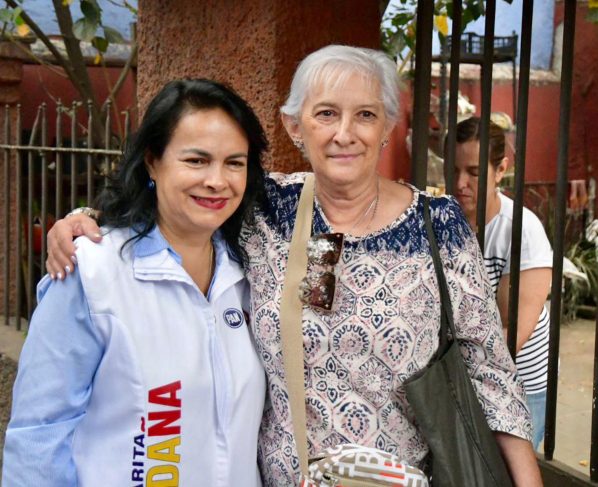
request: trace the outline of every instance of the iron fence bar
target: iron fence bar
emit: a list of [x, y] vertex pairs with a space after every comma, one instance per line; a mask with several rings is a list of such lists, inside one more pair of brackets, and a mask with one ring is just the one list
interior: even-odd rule
[[454, 173], [456, 149], [456, 132], [458, 109], [459, 73], [461, 48], [460, 50], [462, 4], [462, 0], [453, 0], [453, 16], [451, 40], [451, 64], [449, 86], [449, 101], [448, 122], [447, 145], [445, 149], [446, 158], [445, 163], [445, 189], [448, 194], [454, 194]]
[[[22, 156], [21, 152], [16, 152], [15, 199], [15, 203], [16, 207], [15, 212], [17, 235], [15, 244], [16, 249], [16, 275], [15, 284], [16, 288], [15, 297], [15, 312], [16, 326], [17, 330], [21, 331], [22, 299], [22, 289], [23, 285], [22, 266]], [[16, 141], [19, 146], [22, 140], [22, 130], [21, 105], [17, 103], [16, 126]]]
[[427, 181], [428, 142], [429, 134], [428, 124], [430, 100], [431, 72], [432, 44], [432, 37], [434, 2], [427, 0], [419, 0], [417, 6], [416, 29], [415, 76], [414, 83], [415, 88], [413, 110], [412, 161], [411, 180], [415, 186], [421, 189], [425, 189]]
[[441, 58], [439, 78], [440, 83], [439, 90], [439, 118], [440, 130], [439, 149], [439, 153], [443, 155], [444, 149], [444, 134], [446, 133], [447, 123], [447, 98], [446, 94], [447, 76], [447, 40], [445, 36], [440, 39]]
[[[532, 33], [533, 7], [533, 2], [523, 2], [522, 19], [519, 87], [516, 126], [515, 175], [515, 190], [512, 219], [511, 258], [510, 269], [519, 271], [521, 259], [521, 244], [525, 175], [528, 107]], [[515, 359], [516, 353], [518, 322], [520, 272], [511, 272], [509, 283], [508, 324], [507, 344], [512, 357]]]
[[73, 101], [72, 105], [71, 116], [71, 156], [70, 161], [71, 165], [70, 170], [70, 176], [71, 180], [70, 189], [70, 209], [77, 207], [76, 200], [77, 191], [76, 186], [76, 126], [76, 117], [77, 103]]
[[[111, 127], [111, 104], [110, 100], [107, 100], [106, 105], [105, 133], [104, 135], [105, 139], [105, 149], [108, 150], [110, 149]], [[104, 182], [106, 185], [110, 172], [110, 159], [108, 155], [104, 155], [104, 169], [103, 167], [104, 174]]]
[[[594, 366], [593, 377], [593, 389], [592, 412], [591, 440], [590, 463], [590, 478], [592, 482], [598, 482], [598, 448], [596, 445], [596, 440], [598, 437], [598, 406], [596, 403], [596, 399], [598, 395], [598, 360], [596, 359], [598, 356], [598, 340], [595, 338]], [[598, 337], [598, 313], [597, 311], [596, 316], [595, 337]], [[594, 299], [598, 299], [597, 295]]]
[[128, 140], [129, 135], [130, 131], [130, 125], [131, 123], [129, 110], [125, 110], [124, 113], [125, 120], [124, 121], [124, 136], [122, 145], [123, 151], [124, 153], [124, 149]]
[[[27, 279], [26, 283], [27, 299], [27, 317], [30, 318], [33, 311], [33, 283], [34, 279], [33, 268], [33, 219], [34, 175], [35, 172], [33, 154], [31, 150], [28, 154], [27, 196], [27, 240]], [[41, 112], [41, 106], [38, 108], [36, 118], [34, 122], [30, 137], [30, 145], [33, 145], [39, 127]]]
[[512, 67], [513, 71], [512, 78], [512, 82], [513, 104], [513, 115], [516, 116], [517, 112], [517, 97], [518, 99], [517, 90], [517, 80], [516, 61], [516, 57], [514, 57], [512, 61]]
[[[4, 149], [4, 247], [4, 281], [3, 285], [4, 291], [3, 310], [5, 325], [9, 326], [9, 292], [10, 270], [10, 180], [10, 151]], [[5, 105], [5, 115], [4, 138], [6, 142], [9, 142], [10, 136], [10, 112], [9, 105]]]
[[478, 201], [476, 221], [477, 221], [477, 235], [480, 248], [484, 250], [485, 238], [486, 204], [487, 176], [488, 172], [489, 130], [491, 106], [494, 48], [494, 37], [496, 4], [495, 0], [486, 0], [485, 21], [484, 44], [481, 84], [481, 105], [479, 153]]
[[40, 145], [26, 145], [0, 144], [0, 150], [4, 149], [20, 151], [32, 151], [60, 153], [85, 154], [110, 155], [121, 155], [121, 150], [113, 149], [108, 150], [104, 149], [93, 149], [66, 147], [56, 147]]
[[[87, 159], [87, 205], [90, 206], [92, 201], [94, 189], [93, 186], [94, 181], [93, 174], [93, 161], [91, 153], [88, 152]], [[88, 105], [87, 103], [88, 111], [87, 138], [87, 148], [90, 149], [93, 144], [92, 134], [93, 130], [93, 111], [92, 107], [93, 105], [91, 100], [88, 100]]]
[[[58, 151], [55, 156], [55, 214], [56, 220], [62, 216], [62, 208], [63, 204], [62, 202], [63, 196], [62, 191], [63, 167], [62, 152]], [[56, 148], [62, 148], [62, 105], [59, 101], [56, 108]]]
[[550, 316], [550, 336], [547, 399], [544, 450], [545, 459], [550, 461], [553, 457], [555, 446], [556, 405], [558, 382], [558, 362], [560, 335], [562, 285], [562, 271], [564, 244], [565, 216], [565, 210], [567, 191], [567, 177], [569, 140], [568, 140], [570, 116], [572, 83], [573, 79], [573, 63], [576, 4], [576, 0], [565, 0], [560, 101], [559, 128], [559, 146], [557, 164], [557, 168], [554, 242]]
[[[41, 183], [41, 241], [40, 264], [40, 269], [43, 271], [45, 263], [47, 250], [46, 245], [47, 224], [48, 204], [48, 167], [46, 151], [41, 151], [41, 174], [42, 178]], [[45, 103], [42, 103], [42, 117], [41, 140], [41, 146], [47, 146], [47, 107]]]

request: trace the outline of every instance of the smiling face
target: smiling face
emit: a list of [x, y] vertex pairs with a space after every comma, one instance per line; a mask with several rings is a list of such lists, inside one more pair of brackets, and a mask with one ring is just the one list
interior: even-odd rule
[[231, 216], [241, 203], [247, 182], [248, 141], [243, 131], [234, 119], [221, 109], [192, 110], [181, 117], [162, 156], [159, 160], [148, 155], [146, 163], [150, 176], [156, 183], [159, 228], [168, 240], [210, 236]]
[[292, 139], [301, 139], [304, 143], [305, 153], [317, 178], [325, 178], [331, 183], [343, 185], [362, 180], [374, 174], [379, 160], [382, 142], [390, 130], [381, 98], [379, 82], [367, 79], [358, 73], [353, 73], [342, 83], [335, 83], [334, 79], [326, 83], [320, 83], [311, 89], [304, 103], [298, 120], [283, 114], [283, 121]]

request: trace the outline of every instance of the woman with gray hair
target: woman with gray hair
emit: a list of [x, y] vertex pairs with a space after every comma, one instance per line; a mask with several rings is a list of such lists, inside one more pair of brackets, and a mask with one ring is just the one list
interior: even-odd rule
[[[308, 443], [310, 455], [328, 447], [351, 442], [392, 452], [411, 465], [423, 466], [429, 450], [406, 397], [404, 382], [426, 367], [438, 347], [440, 316], [439, 292], [424, 224], [424, 193], [410, 185], [389, 180], [377, 173], [378, 160], [398, 116], [398, 79], [394, 63], [380, 51], [335, 45], [320, 49], [303, 59], [295, 74], [287, 101], [281, 109], [283, 123], [294, 143], [309, 162], [315, 176], [315, 190], [312, 235], [343, 233], [344, 243], [336, 256], [338, 263], [328, 262], [324, 271], [311, 263], [301, 288]], [[502, 337], [499, 316], [476, 239], [454, 198], [443, 197], [430, 199], [434, 226], [453, 304], [458, 343], [482, 407], [516, 485], [542, 485], [530, 441], [531, 425], [522, 387]], [[266, 486], [293, 486], [300, 477], [282, 355], [280, 328], [280, 307], [292, 233], [306, 173], [286, 174], [271, 173], [266, 181], [268, 202], [256, 212], [253, 224], [244, 226], [240, 242], [248, 256], [247, 277], [251, 286], [251, 325], [259, 355], [267, 372], [269, 400], [263, 417], [259, 447], [262, 477]], [[63, 272], [74, 250], [69, 238], [74, 233], [96, 234], [98, 229], [80, 214], [57, 223], [51, 231], [49, 273]]]

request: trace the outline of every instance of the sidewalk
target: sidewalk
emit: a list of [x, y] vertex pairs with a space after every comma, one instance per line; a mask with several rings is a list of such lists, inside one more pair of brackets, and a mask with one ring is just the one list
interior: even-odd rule
[[27, 321], [24, 319], [21, 320], [21, 331], [17, 331], [14, 317], [9, 319], [10, 326], [4, 325], [4, 316], [0, 315], [0, 355], [6, 356], [17, 363], [25, 336], [25, 331], [27, 328]]
[[560, 372], [558, 386], [556, 437], [554, 459], [564, 463], [578, 471], [589, 476], [589, 468], [591, 437], [591, 415], [593, 384], [593, 365], [594, 353], [595, 321], [585, 320], [577, 320], [573, 323], [561, 325], [560, 344]]
[[[0, 315], [0, 470], [2, 465], [2, 453], [4, 445], [4, 439], [6, 428], [10, 414], [10, 405], [12, 394], [12, 388], [17, 368], [18, 357], [23, 343], [25, 335], [23, 331], [16, 331], [16, 327], [14, 321], [8, 326], [4, 325], [4, 317]], [[22, 329], [26, 330], [26, 322], [23, 320]]]

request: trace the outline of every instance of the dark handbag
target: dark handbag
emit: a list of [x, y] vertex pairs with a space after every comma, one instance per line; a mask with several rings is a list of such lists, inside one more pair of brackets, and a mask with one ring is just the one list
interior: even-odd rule
[[[438, 350], [426, 368], [405, 383], [407, 398], [413, 410], [420, 429], [429, 446], [432, 464], [432, 487], [508, 487], [513, 485], [493, 434], [488, 425], [472, 385], [457, 342], [450, 297], [430, 217], [429, 200], [424, 198], [424, 218], [441, 295], [441, 324]], [[449, 328], [451, 333], [450, 341], [448, 334]]]

